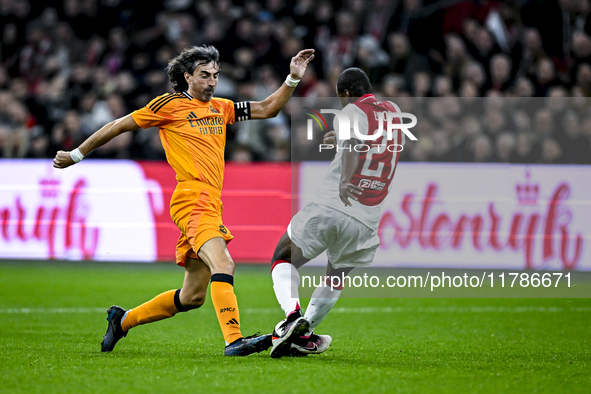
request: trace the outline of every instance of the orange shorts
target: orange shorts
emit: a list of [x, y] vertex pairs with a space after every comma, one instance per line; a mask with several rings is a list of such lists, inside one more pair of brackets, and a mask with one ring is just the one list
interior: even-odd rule
[[176, 256], [177, 265], [184, 266], [187, 257], [198, 258], [197, 254], [202, 245], [210, 239], [218, 237], [224, 238], [227, 244], [234, 238], [223, 224], [221, 217], [223, 209], [223, 205], [220, 199], [221, 195], [220, 191], [208, 185], [198, 181], [183, 181], [178, 184], [171, 198], [170, 212], [173, 221], [182, 232], [177, 243]]

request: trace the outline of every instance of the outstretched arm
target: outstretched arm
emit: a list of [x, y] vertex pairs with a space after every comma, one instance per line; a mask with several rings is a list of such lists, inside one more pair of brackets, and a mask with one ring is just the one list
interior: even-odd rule
[[[79, 152], [84, 156], [88, 154], [93, 150], [104, 145], [115, 137], [125, 132], [131, 131], [140, 128], [130, 114], [109, 123], [97, 131], [85, 140], [78, 148]], [[65, 168], [75, 164], [75, 162], [68, 151], [58, 151], [53, 161], [53, 167], [58, 168]]]
[[[290, 75], [278, 90], [261, 102], [250, 102], [251, 114], [251, 119], [265, 119], [275, 117], [287, 102], [291, 96], [297, 84], [304, 74], [308, 64], [314, 57], [314, 49], [307, 49], [301, 51], [291, 59], [290, 68]], [[288, 86], [288, 81], [294, 81], [289, 83], [294, 86]]]

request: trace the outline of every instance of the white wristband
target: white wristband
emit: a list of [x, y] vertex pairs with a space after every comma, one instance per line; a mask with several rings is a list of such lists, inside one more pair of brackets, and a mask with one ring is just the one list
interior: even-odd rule
[[300, 81], [300, 79], [293, 79], [289, 73], [285, 81], [286, 85], [290, 87], [295, 88], [298, 84]]
[[77, 163], [81, 161], [85, 156], [80, 152], [78, 148], [77, 148], [70, 152], [70, 156], [75, 163]]

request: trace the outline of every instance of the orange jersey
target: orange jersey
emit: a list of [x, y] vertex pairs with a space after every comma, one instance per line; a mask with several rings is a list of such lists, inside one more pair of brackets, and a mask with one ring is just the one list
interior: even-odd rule
[[133, 112], [131, 116], [141, 128], [158, 127], [162, 143], [166, 153], [167, 160], [176, 172], [177, 182], [196, 180], [209, 185], [221, 191], [223, 182], [224, 168], [224, 153], [226, 141], [226, 125], [235, 123], [235, 109], [233, 101], [227, 99], [213, 98], [207, 104], [185, 93], [165, 94], [156, 98], [143, 108]]

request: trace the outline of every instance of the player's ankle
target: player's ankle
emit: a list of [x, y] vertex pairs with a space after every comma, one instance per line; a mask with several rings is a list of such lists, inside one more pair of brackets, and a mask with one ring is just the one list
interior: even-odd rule
[[303, 315], [300, 308], [298, 308], [288, 313], [286, 317], [288, 318], [286, 319], [292, 320], [303, 316]]

